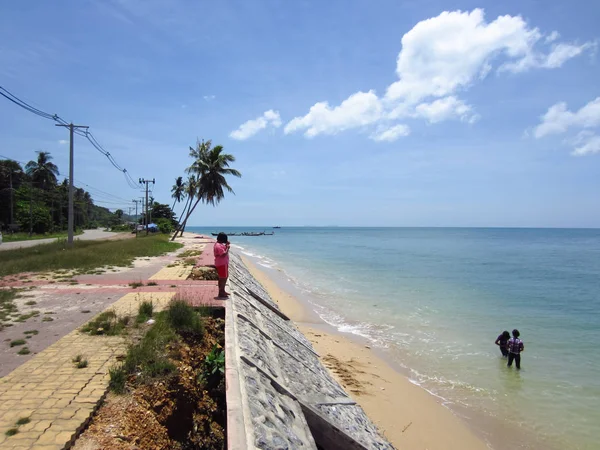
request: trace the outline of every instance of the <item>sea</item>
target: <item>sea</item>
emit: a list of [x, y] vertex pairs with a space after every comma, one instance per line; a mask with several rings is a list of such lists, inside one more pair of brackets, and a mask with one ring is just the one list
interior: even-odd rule
[[[265, 227], [193, 227], [188, 230], [203, 233], [217, 232], [274, 231], [274, 235], [254, 237], [230, 237], [232, 244], [267, 270], [274, 270], [281, 274], [323, 320], [341, 332], [368, 340], [392, 365], [458, 415], [495, 449], [600, 449], [600, 229], [423, 228]], [[494, 341], [503, 330], [519, 329], [525, 348], [520, 371], [508, 367]]]

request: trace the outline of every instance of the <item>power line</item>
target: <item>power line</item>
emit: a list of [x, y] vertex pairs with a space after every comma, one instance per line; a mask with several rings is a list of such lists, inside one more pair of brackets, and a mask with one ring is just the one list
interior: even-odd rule
[[[120, 166], [109, 152], [104, 149], [90, 131], [86, 129], [87, 130], [73, 130], [74, 134], [85, 137], [92, 146], [107, 158], [112, 165], [118, 170], [122, 172], [130, 188], [138, 190], [139, 187], [126, 169]], [[34, 107], [16, 96], [1, 86], [0, 87], [0, 95], [16, 105], [34, 114], [46, 119], [54, 121], [62, 125], [68, 125], [68, 122], [63, 119], [57, 114], [51, 114]]]

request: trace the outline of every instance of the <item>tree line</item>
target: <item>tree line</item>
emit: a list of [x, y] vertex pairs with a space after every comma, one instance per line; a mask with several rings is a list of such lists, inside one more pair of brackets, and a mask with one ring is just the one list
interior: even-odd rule
[[[39, 234], [60, 232], [67, 229], [68, 209], [68, 194], [69, 188], [67, 179], [59, 182], [59, 169], [52, 161], [52, 157], [49, 152], [39, 151], [35, 160], [31, 160], [23, 167], [19, 162], [12, 160], [0, 160], [0, 228], [6, 231], [35, 233]], [[102, 226], [107, 227], [119, 222], [116, 216], [106, 208], [94, 204], [91, 194], [82, 188], [74, 188], [74, 226], [79, 229], [94, 228]]]

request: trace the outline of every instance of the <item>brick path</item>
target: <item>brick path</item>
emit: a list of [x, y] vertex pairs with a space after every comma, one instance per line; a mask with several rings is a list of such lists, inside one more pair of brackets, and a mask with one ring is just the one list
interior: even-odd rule
[[[88, 336], [75, 329], [25, 362], [0, 380], [0, 449], [25, 449], [58, 450], [70, 447], [78, 435], [85, 427], [107, 393], [110, 368], [115, 365], [118, 356], [126, 353], [126, 340], [120, 336]], [[131, 288], [117, 285], [110, 279], [112, 274], [84, 281], [99, 283], [92, 288], [109, 295], [121, 294], [120, 298], [104, 310], [114, 310], [118, 316], [136, 315], [140, 302], [151, 300], [156, 311], [163, 309], [177, 292], [184, 293], [194, 305], [214, 305], [223, 306], [224, 302], [214, 299], [217, 293], [216, 282], [204, 282], [184, 281], [192, 267], [177, 266], [162, 269], [147, 279], [157, 280], [158, 285], [131, 292]], [[184, 240], [185, 250], [198, 249], [208, 240], [196, 240], [188, 238]], [[78, 369], [72, 359], [79, 354], [89, 362], [87, 367]], [[197, 259], [199, 264], [213, 264], [204, 251], [203, 257]], [[15, 427], [18, 431], [14, 436], [7, 436], [6, 431]], [[17, 421], [28, 417], [29, 423], [18, 426]], [[65, 289], [55, 289], [57, 296]], [[114, 283], [107, 289], [107, 283]], [[165, 262], [172, 262], [174, 257]], [[171, 289], [166, 291], [168, 285]]]

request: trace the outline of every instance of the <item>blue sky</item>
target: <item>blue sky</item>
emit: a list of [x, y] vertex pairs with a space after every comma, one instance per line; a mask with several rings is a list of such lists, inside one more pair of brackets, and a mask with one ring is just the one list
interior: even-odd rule
[[[201, 205], [191, 220], [192, 225], [523, 226], [600, 227], [600, 96], [599, 33], [600, 3], [593, 1], [375, 1], [228, 1], [85, 0], [48, 2], [2, 2], [0, 9], [0, 85], [38, 108], [91, 128], [96, 138], [134, 178], [156, 178], [155, 200], [171, 204], [170, 187], [190, 162], [187, 149], [199, 139], [210, 139], [235, 155], [243, 178], [231, 181], [237, 195], [228, 197], [216, 208]], [[0, 99], [0, 155], [26, 162], [39, 150], [50, 151], [65, 175], [68, 171], [67, 131]], [[121, 173], [81, 137], [76, 140], [75, 182], [88, 184], [98, 203], [113, 208], [130, 206], [141, 193], [129, 187]]]

